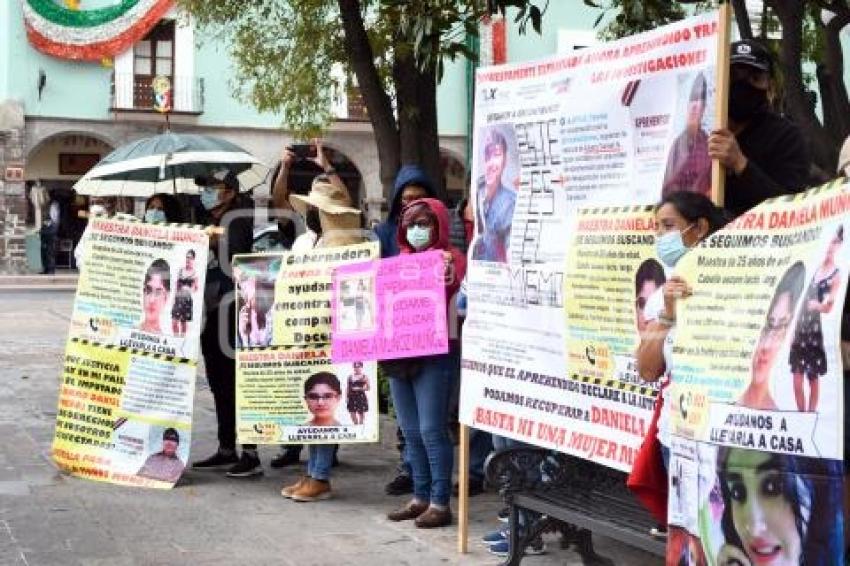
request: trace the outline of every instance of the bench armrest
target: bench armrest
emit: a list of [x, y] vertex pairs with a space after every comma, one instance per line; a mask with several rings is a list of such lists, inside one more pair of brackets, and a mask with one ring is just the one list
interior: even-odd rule
[[501, 495], [522, 491], [551, 488], [564, 485], [569, 479], [572, 474], [572, 458], [564, 454], [547, 449], [530, 446], [523, 446], [497, 450], [490, 454], [485, 462], [485, 474], [487, 483], [498, 488]]

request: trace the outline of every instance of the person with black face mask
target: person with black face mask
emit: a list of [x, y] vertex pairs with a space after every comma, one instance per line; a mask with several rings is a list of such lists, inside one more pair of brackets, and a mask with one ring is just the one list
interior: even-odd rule
[[732, 43], [730, 62], [729, 127], [712, 131], [708, 141], [709, 156], [720, 161], [726, 168], [725, 208], [737, 216], [769, 198], [802, 191], [808, 185], [809, 155], [800, 130], [788, 120], [771, 110], [768, 95], [773, 68], [772, 58], [767, 49], [755, 40], [744, 40]]

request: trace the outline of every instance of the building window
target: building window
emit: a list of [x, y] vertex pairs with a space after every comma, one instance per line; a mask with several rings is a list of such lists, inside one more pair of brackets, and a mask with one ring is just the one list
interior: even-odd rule
[[153, 94], [151, 85], [154, 77], [159, 76], [167, 76], [174, 85], [174, 59], [175, 25], [173, 20], [162, 20], [141, 40], [134, 45], [134, 108], [151, 108], [153, 104]]

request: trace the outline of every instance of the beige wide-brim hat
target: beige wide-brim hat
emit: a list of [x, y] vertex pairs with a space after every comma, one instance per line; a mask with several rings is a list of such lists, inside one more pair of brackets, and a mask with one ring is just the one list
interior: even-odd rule
[[838, 162], [837, 173], [840, 175], [846, 175], [850, 176], [845, 170], [850, 166], [850, 136], [845, 140], [842, 147], [840, 151]]
[[312, 185], [309, 193], [307, 196], [294, 194], [290, 196], [290, 202], [299, 214], [305, 215], [309, 206], [313, 206], [321, 211], [331, 215], [340, 215], [349, 214], [360, 215], [361, 211], [357, 209], [350, 207], [350, 201], [346, 191], [325, 180], [317, 179]]

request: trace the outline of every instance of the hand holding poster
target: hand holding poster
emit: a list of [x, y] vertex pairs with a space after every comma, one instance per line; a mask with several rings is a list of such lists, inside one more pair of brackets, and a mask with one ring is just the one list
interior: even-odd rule
[[[668, 552], [668, 564], [689, 540], [710, 563], [726, 564], [735, 557], [747, 564], [843, 564], [841, 538], [841, 460], [843, 456], [843, 374], [839, 347], [842, 306], [847, 282], [850, 251], [843, 241], [850, 220], [850, 184], [834, 183], [783, 199], [769, 201], [745, 213], [725, 229], [709, 237], [681, 261], [676, 271], [693, 286], [693, 294], [678, 305], [670, 411], [674, 434], [670, 473], [670, 524], [677, 527]], [[772, 517], [756, 530], [752, 520], [760, 513]]]
[[331, 360], [332, 283], [334, 270], [349, 264], [367, 262], [378, 255], [376, 243], [333, 248], [320, 248], [310, 251], [235, 256], [233, 261], [237, 290], [237, 420], [238, 442], [263, 444], [375, 442], [378, 437], [377, 395], [377, 367], [374, 361], [357, 360], [335, 363]]
[[334, 362], [350, 362], [360, 360], [381, 360], [416, 357], [448, 352], [448, 334], [446, 321], [445, 262], [441, 250], [417, 254], [406, 254], [374, 262], [345, 265], [335, 269], [333, 287], [334, 326], [332, 349]]
[[208, 237], [200, 227], [153, 225], [94, 217], [85, 249], [86, 263], [79, 282], [73, 310], [63, 372], [52, 455], [58, 466], [76, 475], [114, 483], [164, 488], [174, 486], [188, 460], [191, 437], [192, 408], [205, 271], [194, 266], [207, 264]]

